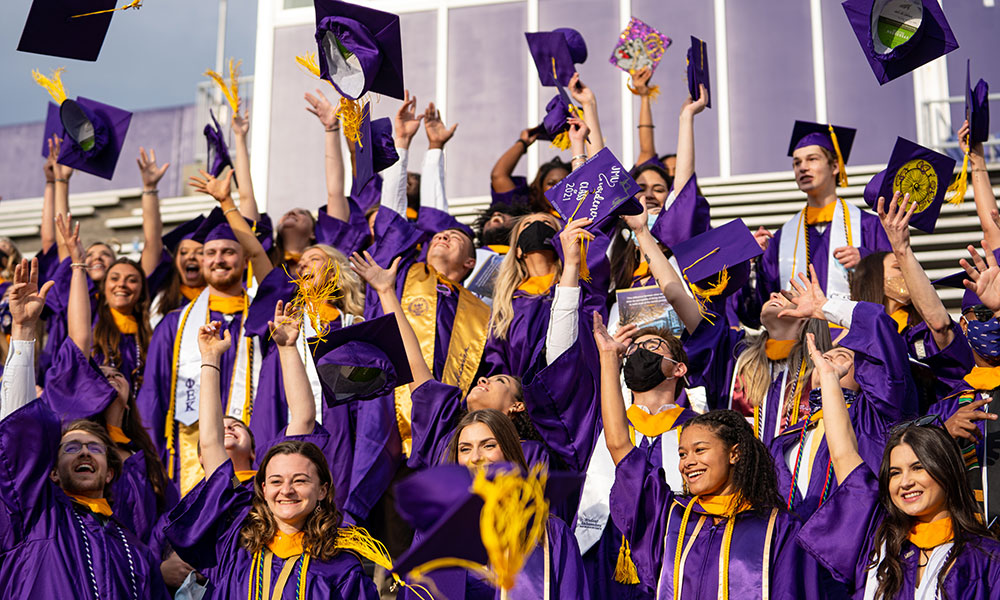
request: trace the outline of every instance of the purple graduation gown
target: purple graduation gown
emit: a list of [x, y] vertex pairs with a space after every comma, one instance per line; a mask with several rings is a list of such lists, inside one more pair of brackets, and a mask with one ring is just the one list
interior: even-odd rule
[[319, 208], [318, 215], [314, 230], [314, 236], [318, 243], [330, 245], [348, 256], [355, 252], [359, 252], [368, 246], [371, 236], [364, 211], [353, 199], [349, 199], [349, 218], [346, 222], [329, 215], [325, 205]]
[[[213, 599], [243, 600], [247, 598], [253, 556], [241, 546], [239, 539], [241, 527], [251, 508], [254, 493], [249, 486], [233, 483], [235, 474], [231, 462], [227, 461], [186, 496], [171, 513], [165, 533], [172, 546], [181, 558], [209, 577]], [[373, 581], [366, 576], [357, 557], [349, 552], [340, 552], [327, 562], [311, 557], [307, 570], [305, 599], [377, 600], [378, 594]], [[280, 596], [282, 600], [297, 599], [297, 587], [294, 583], [300, 573], [296, 567]], [[272, 583], [276, 582], [284, 561], [275, 555], [273, 560]]]
[[941, 414], [945, 419], [957, 409], [957, 403], [947, 399], [968, 387], [963, 379], [975, 365], [974, 357], [966, 336], [959, 324], [952, 320], [950, 325], [954, 338], [948, 346], [942, 349], [938, 347], [930, 330], [926, 323], [921, 322], [904, 330], [903, 334], [910, 356], [927, 366], [935, 376], [933, 387], [930, 391], [938, 401], [921, 408], [921, 414]]
[[[673, 562], [683, 511], [692, 498], [676, 496], [670, 489], [659, 470], [654, 468], [639, 449], [633, 449], [618, 465], [610, 499], [611, 514], [617, 527], [624, 532], [631, 545], [631, 556], [636, 565], [640, 581], [656, 582], [658, 600], [673, 598]], [[730, 597], [762, 598], [762, 557], [770, 511], [750, 510], [737, 514], [730, 550], [729, 579]], [[808, 581], [793, 575], [802, 572], [810, 558], [796, 546], [794, 536], [801, 525], [792, 514], [779, 511], [770, 541], [768, 597], [778, 599], [818, 598], [815, 581]], [[719, 560], [725, 523], [713, 524], [712, 517], [707, 517], [694, 542], [690, 544], [684, 570], [681, 599], [715, 600], [719, 585]], [[683, 537], [687, 540], [703, 513], [696, 506]]]
[[[69, 302], [69, 294], [72, 271], [70, 258], [66, 258], [53, 267], [50, 279], [55, 282], [47, 297], [42, 317], [46, 324], [46, 340], [42, 351], [38, 359], [36, 371], [36, 381], [39, 386], [45, 387], [46, 374], [60, 347], [68, 335], [66, 316]], [[87, 279], [88, 289], [91, 299], [92, 318], [96, 318], [96, 302], [97, 288], [88, 275]]]
[[168, 598], [160, 573], [159, 561], [133, 533], [113, 517], [109, 519], [95, 514], [74, 502], [48, 477], [56, 461], [61, 437], [61, 428], [57, 415], [40, 400], [35, 400], [8, 416], [0, 425], [0, 503], [4, 560], [0, 564], [0, 598]]
[[[857, 434], [860, 455], [872, 469], [879, 469], [885, 444], [890, 427], [901, 420], [915, 417], [918, 413], [917, 398], [909, 368], [905, 344], [897, 332], [897, 325], [878, 305], [860, 301], [854, 308], [850, 330], [840, 342], [840, 346], [854, 351], [855, 378], [861, 388], [858, 396], [848, 409], [851, 421]], [[793, 492], [792, 509], [800, 518], [806, 519], [819, 507], [830, 461], [829, 451], [825, 436], [819, 443], [812, 466], [808, 490], [804, 498], [796, 485]], [[777, 471], [779, 495], [786, 501], [792, 488], [792, 475], [785, 457], [800, 439], [806, 421], [802, 420], [771, 441], [770, 447]], [[808, 468], [808, 448], [803, 448], [803, 468]], [[835, 481], [830, 482], [831, 489], [836, 486]]]
[[[832, 573], [836, 579], [846, 584], [854, 599], [860, 600], [864, 598], [869, 559], [875, 547], [874, 542], [877, 530], [886, 514], [878, 500], [878, 481], [875, 474], [863, 463], [853, 470], [840, 485], [825, 504], [812, 515], [797, 534], [798, 543]], [[942, 596], [953, 600], [1000, 599], [1000, 541], [976, 536], [970, 541], [945, 578]], [[903, 585], [895, 600], [912, 600], [915, 594], [917, 566], [920, 554], [910, 542], [903, 543]]]
[[[117, 394], [94, 363], [85, 357], [75, 343], [67, 341], [60, 349], [49, 372], [49, 383], [42, 396], [43, 401], [55, 412], [64, 424], [79, 419], [88, 419], [103, 422], [102, 412], [116, 399]], [[122, 472], [112, 484], [112, 505], [115, 516], [131, 530], [145, 543], [149, 543], [153, 529], [159, 517], [177, 502], [178, 493], [172, 486], [165, 491], [165, 498], [161, 501], [152, 487], [143, 452], [134, 442], [129, 445], [129, 450], [134, 453], [124, 461]]]
[[531, 200], [530, 188], [526, 178], [522, 176], [510, 176], [514, 184], [514, 189], [504, 192], [497, 192], [491, 188], [491, 205], [502, 204], [529, 204]]
[[710, 209], [707, 201], [698, 191], [696, 174], [692, 174], [689, 180], [677, 193], [671, 206], [666, 210], [661, 210], [649, 232], [665, 247], [669, 248], [711, 229], [710, 218]]

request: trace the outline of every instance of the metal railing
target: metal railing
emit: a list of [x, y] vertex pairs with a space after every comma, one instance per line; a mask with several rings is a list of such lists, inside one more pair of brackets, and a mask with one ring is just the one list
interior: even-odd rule
[[[207, 146], [203, 131], [205, 125], [211, 123], [210, 109], [218, 120], [225, 136], [228, 145], [232, 148], [231, 109], [217, 84], [212, 81], [204, 81], [197, 84], [195, 105], [194, 160], [204, 163], [207, 159]], [[253, 75], [238, 77], [239, 93], [241, 100], [241, 111], [245, 113], [247, 109], [252, 109]], [[223, 73], [224, 77], [228, 79], [227, 74]], [[251, 130], [249, 136], [254, 135]]]
[[[923, 130], [929, 133], [926, 146], [957, 158], [960, 154], [959, 144], [955, 134], [961, 123], [954, 123], [952, 117], [952, 104], [961, 104], [964, 108], [965, 96], [953, 96], [941, 99], [926, 100], [921, 103], [921, 118], [925, 126]], [[984, 153], [989, 164], [1000, 159], [1000, 137], [991, 132], [988, 139], [984, 143]], [[987, 95], [988, 102], [1000, 100], [1000, 92]]]

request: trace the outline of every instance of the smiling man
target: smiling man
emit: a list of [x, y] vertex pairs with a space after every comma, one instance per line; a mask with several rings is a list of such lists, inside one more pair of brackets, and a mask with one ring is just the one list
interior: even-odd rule
[[162, 445], [159, 449], [168, 473], [184, 495], [204, 476], [197, 453], [201, 359], [197, 344], [198, 328], [210, 321], [219, 321], [235, 342], [220, 359], [219, 368], [222, 379], [222, 400], [225, 415], [244, 423], [249, 422], [261, 361], [261, 352], [257, 338], [246, 338], [243, 331], [246, 309], [250, 299], [244, 286], [244, 275], [247, 258], [221, 210], [215, 208], [192, 237], [203, 244], [202, 272], [207, 286], [190, 304], [165, 316], [154, 332], [149, 348], [144, 383], [137, 400], [146, 426], [153, 440]]

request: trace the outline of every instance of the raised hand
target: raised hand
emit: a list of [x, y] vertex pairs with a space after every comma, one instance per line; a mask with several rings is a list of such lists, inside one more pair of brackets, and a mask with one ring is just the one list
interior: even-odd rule
[[590, 132], [589, 126], [581, 119], [577, 117], [569, 117], [567, 121], [569, 128], [568, 134], [574, 154], [582, 150], [585, 154], [585, 146], [586, 140]]
[[573, 99], [578, 103], [585, 106], [596, 104], [596, 98], [592, 90], [583, 83], [580, 79], [579, 73], [575, 73], [568, 84], [568, 89]]
[[834, 375], [839, 380], [847, 371], [840, 368], [827, 356], [823, 353], [819, 351], [815, 343], [815, 335], [812, 333], [807, 333], [806, 343], [809, 354], [815, 368], [819, 373], [821, 377], [825, 375]]
[[[214, 321], [200, 327], [198, 331], [198, 336], [197, 340], [203, 361], [218, 366], [216, 363], [221, 356], [230, 348], [232, 342], [230, 333], [228, 329], [222, 330], [222, 325], [220, 321]], [[220, 331], [222, 331], [222, 337], [220, 339]]]
[[984, 306], [995, 312], [1000, 312], [1000, 268], [994, 253], [988, 242], [984, 239], [981, 243], [986, 259], [981, 258], [975, 248], [971, 244], [967, 248], [972, 258], [973, 264], [964, 258], [960, 260], [960, 264], [966, 272], [969, 278], [963, 282], [966, 288], [974, 292]]
[[404, 101], [397, 112], [394, 124], [394, 134], [397, 147], [408, 149], [411, 141], [414, 136], [419, 129], [420, 123], [423, 119], [424, 115], [416, 115], [415, 110], [417, 100], [416, 97], [411, 97], [408, 90], [406, 90]]
[[144, 189], [149, 190], [157, 189], [155, 188], [171, 164], [169, 162], [158, 167], [154, 149], [150, 149], [148, 155], [143, 147], [140, 147], [140, 154], [137, 161]]
[[563, 257], [564, 263], [579, 265], [581, 260], [581, 245], [580, 240], [592, 241], [595, 237], [593, 233], [585, 230], [584, 228], [592, 223], [592, 220], [588, 218], [578, 218], [569, 222], [560, 234], [559, 237], [563, 250]]
[[806, 278], [804, 273], [799, 273], [797, 279], [793, 278], [790, 282], [795, 293], [789, 297], [792, 306], [779, 312], [778, 317], [807, 318], [826, 319], [822, 310], [828, 300], [820, 285], [813, 265], [809, 265], [810, 279]]
[[71, 215], [67, 215], [55, 214], [55, 224], [58, 232], [61, 234], [69, 252], [72, 263], [83, 263], [85, 258], [85, 252], [81, 242], [79, 234], [80, 226], [79, 222], [72, 224]]
[[352, 269], [378, 293], [394, 293], [396, 278], [400, 257], [396, 258], [387, 270], [376, 263], [368, 252], [364, 251], [362, 256], [356, 252], [349, 257]]
[[644, 202], [642, 202], [642, 211], [640, 214], [632, 215], [624, 215], [621, 217], [625, 223], [631, 230], [637, 234], [647, 229], [648, 229], [648, 210]]
[[54, 134], [51, 139], [47, 139], [48, 155], [44, 164], [43, 169], [47, 183], [54, 183], [56, 178], [56, 169], [57, 161], [61, 148], [62, 141], [58, 136]]
[[708, 103], [708, 94], [704, 84], [699, 84], [699, 96], [697, 99], [687, 98], [682, 105], [682, 114], [684, 114], [692, 117], [704, 111]]
[[965, 120], [957, 133], [959, 147], [963, 153], [969, 153], [970, 150], [968, 145], [970, 129], [969, 121]]
[[202, 177], [194, 176], [190, 176], [189, 185], [196, 191], [210, 195], [220, 203], [229, 198], [231, 191], [231, 183], [233, 175], [233, 171], [231, 169], [226, 172], [225, 177], [217, 178], [203, 170], [198, 170]]
[[983, 437], [979, 429], [977, 423], [984, 420], [996, 420], [999, 416], [995, 413], [988, 413], [981, 409], [992, 401], [986, 398], [962, 405], [945, 422], [945, 427], [952, 438], [957, 439], [962, 438], [976, 443]]
[[15, 266], [13, 277], [13, 281], [8, 293], [8, 304], [13, 324], [28, 329], [32, 329], [38, 320], [45, 305], [45, 299], [49, 291], [54, 286], [54, 281], [46, 281], [40, 291], [38, 285], [38, 275], [39, 271], [37, 258], [33, 258], [30, 263], [25, 259]]
[[639, 96], [649, 96], [651, 92], [651, 87], [648, 85], [653, 73], [649, 67], [643, 67], [631, 74], [631, 81], [630, 88], [633, 93]]
[[428, 106], [423, 115], [425, 131], [428, 139], [429, 148], [434, 149], [441, 149], [452, 138], [458, 126], [456, 122], [450, 129], [445, 125], [441, 119], [439, 109], [438, 111], [432, 101]]
[[273, 320], [268, 322], [271, 338], [279, 347], [294, 347], [300, 331], [301, 323], [301, 319], [297, 319], [292, 316], [292, 308], [290, 304], [285, 304], [280, 300], [276, 303]]
[[620, 337], [624, 330], [634, 334], [634, 330], [627, 330], [628, 325], [619, 330], [618, 335], [612, 336], [608, 331], [598, 310], [593, 312], [593, 333], [597, 347], [600, 353], [606, 355], [613, 355], [620, 359], [625, 353], [631, 340], [631, 337]]
[[[236, 113], [232, 115], [231, 126], [235, 136], [245, 138], [248, 133], [250, 125], [250, 114], [248, 109], [245, 114]], [[247, 105], [245, 100], [240, 103], [241, 107]]]
[[766, 251], [771, 239], [773, 238], [773, 234], [762, 226], [760, 226], [757, 231], [753, 233], [755, 240], [763, 251]]
[[887, 209], [884, 209], [885, 201], [884, 197], [879, 197], [877, 204], [877, 210], [884, 229], [894, 251], [900, 252], [907, 250], [910, 246], [909, 222], [917, 207], [917, 203], [909, 201], [909, 194], [902, 196], [896, 191]]
[[[519, 139], [522, 140], [528, 146], [534, 143], [537, 139], [540, 133], [540, 129], [536, 131], [535, 129], [525, 129], [520, 132]], [[527, 149], [525, 146], [525, 152]]]
[[315, 115], [323, 125], [326, 130], [330, 131], [335, 130], [338, 126], [338, 120], [336, 114], [336, 108], [325, 96], [319, 89], [315, 89], [316, 97], [309, 93], [305, 93], [304, 97], [310, 106], [305, 107], [307, 111]]

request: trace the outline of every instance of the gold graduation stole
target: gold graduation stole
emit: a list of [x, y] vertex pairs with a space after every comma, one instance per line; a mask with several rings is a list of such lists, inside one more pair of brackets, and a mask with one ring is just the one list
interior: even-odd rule
[[[422, 356], [429, 368], [433, 371], [436, 336], [436, 309], [439, 281], [443, 281], [459, 294], [458, 302], [446, 359], [441, 379], [443, 383], [457, 387], [464, 392], [469, 388], [477, 371], [485, 347], [490, 310], [486, 304], [462, 286], [445, 281], [433, 267], [425, 263], [415, 263], [408, 271], [404, 285], [401, 301], [402, 308], [418, 339]], [[408, 457], [411, 449], [411, 415], [412, 403], [408, 384], [395, 388], [395, 411], [402, 442], [403, 454]]]

